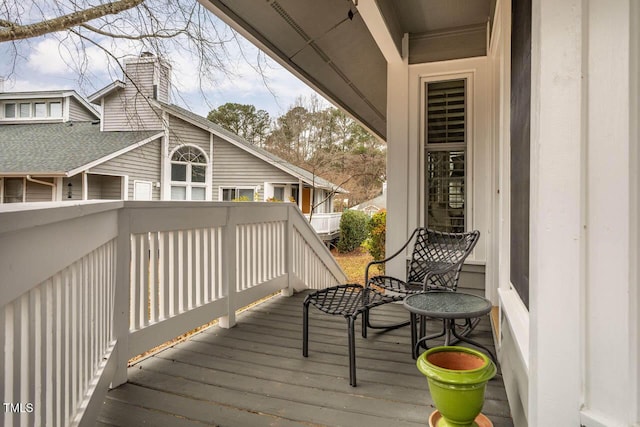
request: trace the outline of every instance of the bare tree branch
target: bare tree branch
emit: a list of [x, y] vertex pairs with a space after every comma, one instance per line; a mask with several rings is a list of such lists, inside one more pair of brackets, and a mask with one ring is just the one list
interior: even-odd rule
[[87, 24], [79, 25], [88, 30], [101, 35], [116, 39], [118, 38], [122, 39], [137, 40], [159, 38], [173, 38], [186, 33], [186, 29], [180, 29], [169, 32], [165, 31], [155, 33], [147, 34], [130, 35], [122, 34], [117, 34], [112, 32], [104, 31], [100, 29]]
[[47, 34], [64, 30], [74, 27], [86, 22], [108, 15], [113, 15], [140, 5], [145, 0], [119, 0], [114, 2], [104, 4], [47, 20], [27, 25], [21, 25], [5, 20], [0, 20], [0, 26], [7, 28], [0, 30], [0, 42], [13, 41], [40, 36]]

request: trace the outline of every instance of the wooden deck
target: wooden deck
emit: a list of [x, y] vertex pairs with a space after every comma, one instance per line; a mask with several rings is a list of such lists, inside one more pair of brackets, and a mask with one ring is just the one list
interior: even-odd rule
[[[410, 354], [409, 329], [405, 328], [381, 334], [371, 332], [368, 339], [357, 338], [357, 388], [349, 387], [346, 324], [342, 316], [330, 316], [310, 307], [310, 337], [309, 358], [302, 358], [302, 303], [305, 292], [289, 298], [278, 296], [239, 314], [237, 326], [229, 330], [213, 327], [132, 366], [129, 371], [129, 383], [108, 392], [98, 423], [103, 426], [259, 426], [352, 426], [356, 427], [425, 426], [433, 408], [426, 380], [418, 371]], [[500, 373], [488, 385], [483, 413], [491, 419], [496, 427], [513, 426]], [[409, 317], [403, 307], [397, 304], [389, 304], [380, 308], [373, 319], [395, 320]], [[473, 338], [487, 345], [493, 345], [488, 317], [472, 334]]]

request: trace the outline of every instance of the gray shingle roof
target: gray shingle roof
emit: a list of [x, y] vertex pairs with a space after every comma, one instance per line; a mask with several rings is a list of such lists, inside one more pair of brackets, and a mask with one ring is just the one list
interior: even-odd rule
[[178, 116], [182, 116], [197, 124], [203, 128], [219, 135], [223, 135], [227, 139], [241, 146], [246, 150], [267, 158], [275, 165], [277, 165], [292, 175], [301, 179], [307, 183], [315, 185], [317, 187], [332, 190], [343, 193], [348, 193], [348, 191], [331, 182], [312, 173], [304, 169], [294, 165], [267, 151], [250, 143], [239, 136], [227, 130], [221, 126], [205, 118], [176, 105], [159, 102], [162, 108], [170, 113]]
[[43, 174], [62, 175], [117, 152], [158, 134], [158, 131], [100, 132], [100, 125], [89, 122], [68, 122], [64, 123], [38, 124], [0, 125], [0, 174]]

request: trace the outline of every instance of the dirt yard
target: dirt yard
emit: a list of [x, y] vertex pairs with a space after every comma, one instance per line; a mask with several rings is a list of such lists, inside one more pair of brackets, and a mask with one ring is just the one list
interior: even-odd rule
[[[374, 259], [365, 249], [360, 247], [352, 252], [343, 254], [339, 253], [336, 249], [332, 249], [332, 253], [347, 275], [349, 283], [355, 283], [363, 285], [364, 283], [364, 273], [366, 265]], [[377, 269], [373, 271], [377, 274]]]

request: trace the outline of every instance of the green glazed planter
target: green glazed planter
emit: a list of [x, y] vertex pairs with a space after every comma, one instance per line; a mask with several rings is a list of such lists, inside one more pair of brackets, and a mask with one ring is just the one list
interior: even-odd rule
[[442, 416], [436, 427], [469, 427], [474, 426], [474, 419], [480, 414], [484, 401], [484, 394], [487, 382], [495, 376], [497, 369], [495, 365], [485, 354], [469, 348], [453, 346], [442, 346], [429, 349], [418, 357], [417, 364], [418, 369], [427, 377], [430, 392], [436, 407]]

